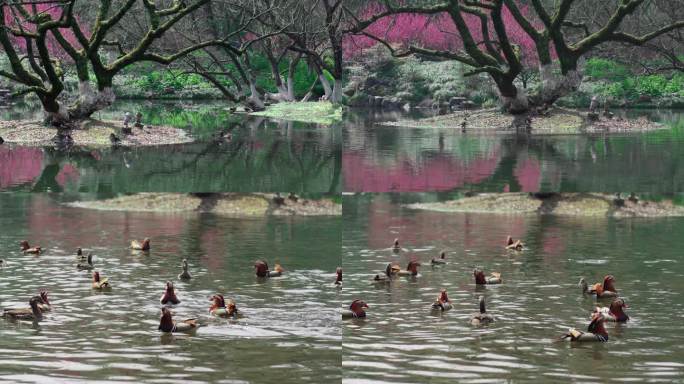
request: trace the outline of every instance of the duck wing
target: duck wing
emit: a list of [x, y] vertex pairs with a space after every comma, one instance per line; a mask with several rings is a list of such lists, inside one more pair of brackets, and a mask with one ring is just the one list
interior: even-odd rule
[[197, 327], [198, 325], [198, 320], [193, 318], [191, 319], [187, 319], [182, 321], [183, 323], [188, 324], [192, 326]]
[[178, 322], [174, 322], [173, 328], [172, 328], [170, 332], [185, 332], [190, 331], [199, 327], [199, 325], [196, 319], [186, 319], [188, 320], [183, 320]]
[[572, 329], [569, 329], [568, 334], [571, 338], [573, 340], [578, 339], [585, 333], [574, 328], [570, 328]]
[[5, 309], [3, 313], [3, 317], [6, 317], [11, 319], [28, 320], [35, 318], [33, 312], [31, 308], [16, 308], [12, 309]]

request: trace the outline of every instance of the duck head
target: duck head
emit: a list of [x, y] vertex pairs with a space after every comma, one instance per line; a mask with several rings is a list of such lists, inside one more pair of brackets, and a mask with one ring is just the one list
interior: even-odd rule
[[437, 301], [440, 303], [450, 302], [449, 301], [449, 300], [446, 289], [442, 289], [439, 296]]
[[268, 274], [269, 268], [268, 270], [268, 265], [265, 261], [261, 260], [257, 260], [254, 265], [257, 277], [266, 277]]
[[165, 307], [161, 309], [161, 316], [160, 323], [158, 329], [163, 332], [172, 332], [174, 327], [174, 323], [173, 322], [171, 313], [169, 309]]
[[39, 298], [40, 298], [42, 303], [49, 305], [51, 305], [48, 298], [48, 292], [43, 290], [39, 292]]
[[603, 285], [603, 289], [604, 291], [608, 291], [617, 292], [616, 287], [615, 289], [614, 283], [615, 279], [613, 275], [608, 275], [604, 277]]
[[100, 275], [98, 271], [94, 271], [92, 277], [93, 275], [93, 282], [100, 282]]
[[164, 295], [163, 294], [162, 300], [171, 300], [176, 301], [177, 299], [176, 297], [173, 283], [171, 281], [167, 281], [166, 284]]
[[216, 309], [225, 307], [225, 301], [223, 296], [219, 294], [214, 294], [210, 299], [211, 302], [212, 300], [212, 304], [209, 310], [210, 312]]
[[142, 250], [144, 250], [145, 251], [150, 249], [150, 240], [149, 238], [145, 238], [143, 241], [142, 246]]
[[508, 237], [507, 235], [506, 246], [509, 246], [513, 244], [514, 242], [511, 236], [509, 235]]
[[600, 313], [593, 313], [591, 321], [588, 327], [587, 331], [591, 333], [601, 335], [607, 337], [608, 335], [603, 323], [605, 319]]
[[342, 281], [342, 269], [341, 267], [337, 267], [336, 272], [336, 283], [341, 283]]
[[227, 303], [226, 309], [229, 316], [233, 316], [237, 314], [237, 308], [235, 303], [231, 300]]
[[182, 262], [182, 268], [184, 272], [187, 272], [188, 270], [188, 264], [187, 259], [183, 259]]
[[440, 259], [444, 260], [445, 258], [446, 260], [446, 253], [443, 249], [440, 253]]
[[31, 248], [28, 241], [26, 240], [24, 240], [20, 242], [21, 251], [25, 251]]
[[396, 251], [397, 250], [401, 248], [399, 243], [399, 239], [397, 238], [395, 238], [393, 243], [393, 247]]
[[486, 284], [486, 278], [484, 273], [485, 272], [478, 268], [476, 268], [475, 270], [474, 268], [473, 275], [474, 275], [476, 284]]
[[355, 299], [351, 304], [349, 308], [355, 315], [359, 317], [363, 317], [365, 314], [364, 308], [369, 308], [367, 304], [362, 300], [358, 299]]
[[77, 248], [76, 255], [80, 257], [81, 256], [83, 255], [82, 248], [78, 247], [80, 248]]
[[625, 301], [621, 298], [617, 298], [610, 303], [609, 312], [619, 321], [627, 321], [630, 317], [622, 310], [625, 308], [629, 308]]
[[421, 264], [418, 262], [414, 260], [413, 260], [409, 262], [407, 266], [407, 271], [410, 271], [413, 276], [417, 275], [418, 273], [418, 268]]

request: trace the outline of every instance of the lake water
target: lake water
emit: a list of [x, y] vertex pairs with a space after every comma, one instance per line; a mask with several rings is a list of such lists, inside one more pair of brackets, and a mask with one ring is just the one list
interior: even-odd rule
[[[0, 257], [9, 264], [0, 270], [0, 308], [26, 306], [28, 299], [40, 289], [48, 289], [54, 309], [40, 323], [23, 322], [13, 323], [0, 317], [0, 382], [83, 382], [146, 382], [183, 383], [194, 382], [339, 382], [341, 375], [341, 330], [339, 317], [338, 290], [332, 287], [335, 268], [340, 265], [341, 217], [229, 219], [207, 214], [168, 214], [105, 212], [66, 207], [60, 203], [68, 198], [60, 194], [0, 194]], [[160, 314], [159, 300], [166, 280], [173, 280], [181, 303], [173, 309], [177, 320], [197, 316], [204, 325], [193, 335], [162, 335], [157, 330]], [[90, 273], [76, 270], [75, 249], [80, 246], [93, 253], [96, 269], [109, 278], [113, 288], [108, 294], [92, 291]], [[208, 316], [209, 297], [217, 292], [234, 299], [245, 317], [234, 322]], [[286, 270], [284, 277], [258, 281], [253, 273], [253, 262], [260, 258], [281, 263]], [[152, 250], [149, 255], [133, 253], [127, 247], [132, 238], [151, 237]], [[46, 250], [41, 256], [23, 255], [19, 250], [19, 241], [27, 239]], [[182, 258], [188, 258], [193, 279], [187, 283], [176, 279]]]
[[[340, 190], [341, 162], [341, 130], [337, 127], [279, 121], [230, 115], [224, 104], [203, 102], [118, 101], [111, 108], [96, 114], [94, 118], [121, 120], [124, 111], [142, 111], [146, 123], [157, 125], [169, 125], [185, 129], [198, 140], [190, 144], [139, 148], [97, 149], [75, 148], [66, 153], [47, 148], [39, 148], [5, 144], [0, 147], [0, 190], [44, 191], [55, 192], [68, 191], [108, 193], [115, 192], [221, 192], [225, 191], [264, 192], [282, 191], [305, 192], [336, 192]], [[40, 118], [40, 111], [26, 106], [0, 110], [0, 119]], [[232, 128], [232, 142], [219, 144], [211, 138], [213, 134], [225, 128]]]
[[400, 113], [356, 113], [348, 116], [343, 128], [344, 143], [343, 154], [343, 187], [345, 191], [396, 192], [448, 191], [458, 189], [495, 192], [514, 191], [599, 191], [678, 192], [684, 189], [684, 112], [669, 110], [651, 111], [645, 110], [615, 111], [621, 115], [633, 117], [645, 115], [664, 124], [669, 128], [648, 133], [568, 136], [534, 136], [461, 134], [458, 128], [431, 129], [382, 126], [379, 122], [400, 119]]
[[[648, 219], [624, 219], [521, 216], [485, 214], [442, 213], [404, 209], [397, 203], [408, 200], [435, 199], [435, 195], [411, 196], [385, 195], [344, 196], [343, 266], [345, 270], [344, 304], [361, 297], [370, 306], [366, 320], [345, 320], [343, 327], [343, 372], [345, 382], [429, 383], [526, 381], [541, 382], [664, 382], [681, 381], [684, 371], [684, 260], [680, 245], [684, 218]], [[596, 300], [582, 295], [576, 284], [582, 275], [591, 283], [600, 281], [606, 273], [616, 276], [616, 287], [629, 306], [630, 321], [624, 325], [606, 324], [610, 339], [607, 343], [572, 344], [553, 341], [571, 326], [585, 330]], [[376, 287], [368, 283], [389, 261], [397, 261], [404, 267], [412, 257], [424, 262], [417, 279], [399, 278], [388, 287]], [[476, 289], [471, 275], [475, 266], [502, 273], [503, 284]], [[487, 311], [496, 318], [489, 327], [476, 328], [469, 325], [470, 315], [478, 310], [477, 299], [480, 294], [487, 298]], [[429, 308], [441, 288], [446, 288], [455, 308], [440, 315], [432, 315]], [[529, 248], [519, 253], [503, 251], [504, 240], [509, 234], [524, 241]], [[449, 265], [432, 268], [428, 262], [443, 249], [447, 249]], [[400, 238], [404, 251], [397, 256], [388, 249], [395, 237]]]

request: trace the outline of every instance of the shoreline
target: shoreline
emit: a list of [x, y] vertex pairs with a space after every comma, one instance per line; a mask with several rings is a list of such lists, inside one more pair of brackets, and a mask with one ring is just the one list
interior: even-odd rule
[[617, 218], [640, 217], [684, 217], [684, 206], [674, 205], [671, 200], [653, 201], [641, 200], [631, 201], [627, 196], [617, 199], [615, 195], [604, 193], [558, 193], [540, 194], [518, 193], [482, 193], [474, 196], [440, 202], [405, 204], [404, 208], [449, 213], [467, 213], [511, 215], [544, 215], [590, 217], [612, 217]]
[[262, 111], [246, 113], [250, 116], [264, 117], [289, 121], [320, 124], [329, 126], [342, 121], [344, 107], [340, 105], [335, 105], [326, 101], [309, 101], [305, 102], [281, 102], [272, 104], [268, 106]]
[[[169, 126], [158, 126], [146, 125], [142, 128], [133, 127], [130, 135], [121, 134], [122, 123], [118, 121], [89, 119], [81, 123], [81, 129], [71, 129], [70, 133], [73, 140], [73, 146], [100, 147], [107, 147], [112, 146], [109, 135], [114, 134], [120, 139], [119, 145], [123, 147], [137, 147], [184, 144], [196, 141], [185, 130]], [[24, 146], [35, 146], [40, 147], [53, 145], [52, 140], [58, 132], [57, 128], [48, 127], [35, 120], [16, 120], [12, 121], [0, 121], [0, 136], [9, 144], [18, 144]]]
[[[632, 119], [626, 119], [619, 117], [612, 118], [601, 116], [595, 121], [588, 121], [586, 112], [555, 107], [549, 110], [548, 116], [531, 116], [529, 123], [531, 128], [530, 135], [576, 135], [600, 133], [634, 133], [649, 132], [668, 128], [666, 125], [651, 121], [643, 116]], [[414, 119], [402, 119], [377, 123], [379, 125], [406, 128], [441, 129], [453, 129], [464, 134], [473, 132], [510, 135], [519, 132], [519, 128], [513, 126], [525, 122], [517, 122], [513, 115], [501, 113], [497, 108], [459, 111], [443, 115]], [[462, 131], [465, 124], [465, 132]]]
[[273, 199], [276, 194], [264, 193], [219, 193], [197, 194], [169, 193], [139, 193], [107, 199], [65, 203], [69, 207], [106, 211], [135, 212], [176, 213], [209, 213], [236, 218], [278, 216], [342, 216], [342, 206], [329, 198], [313, 199], [298, 198], [295, 202], [283, 194], [284, 200], [282, 204], [275, 203]]

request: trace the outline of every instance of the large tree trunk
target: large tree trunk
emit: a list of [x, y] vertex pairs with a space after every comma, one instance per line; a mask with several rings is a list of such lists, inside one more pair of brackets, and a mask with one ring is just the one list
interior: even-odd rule
[[249, 85], [251, 94], [247, 99], [247, 106], [254, 111], [261, 111], [265, 109], [265, 105], [261, 98], [261, 96], [256, 87], [256, 85], [252, 80]]
[[539, 92], [528, 96], [526, 89], [517, 87], [513, 82], [506, 79], [500, 79], [496, 82], [499, 92], [500, 99], [505, 110], [512, 114], [524, 114], [536, 107], [547, 106], [551, 106], [560, 98], [576, 91], [582, 83], [582, 76], [580, 72], [576, 70], [570, 70], [563, 74], [555, 73], [551, 65], [540, 66], [540, 76], [541, 86]]
[[39, 96], [44, 114], [44, 123], [47, 125], [61, 125], [69, 121], [69, 116], [68, 109], [62, 104], [54, 97], [43, 95]]
[[337, 78], [334, 81], [332, 93], [330, 99], [330, 100], [333, 104], [337, 104], [342, 102], [342, 87], [343, 89], [342, 80]]
[[294, 101], [295, 99], [294, 78], [292, 73], [290, 73], [289, 75], [288, 73], [287, 84], [287, 96], [289, 100], [290, 101]]
[[329, 100], [332, 98], [333, 90], [328, 80], [325, 76], [323, 72], [322, 71], [318, 73], [319, 80], [324, 90], [324, 95], [325, 99]]
[[518, 89], [513, 82], [513, 79], [505, 78], [497, 78], [495, 80], [499, 93], [499, 97], [504, 109], [511, 114], [522, 114], [528, 112], [531, 106], [530, 101], [524, 89]]
[[535, 103], [542, 105], [544, 104], [551, 105], [560, 98], [576, 91], [582, 83], [582, 76], [580, 72], [576, 70], [569, 70], [564, 74], [555, 74], [551, 65], [544, 65], [540, 67], [540, 78], [542, 86], [539, 94]]
[[70, 120], [81, 120], [89, 118], [94, 113], [112, 105], [116, 98], [116, 97], [111, 86], [106, 86], [101, 89], [93, 89], [92, 85], [86, 81], [81, 81], [79, 84], [79, 96], [75, 103], [69, 107], [68, 111]]

